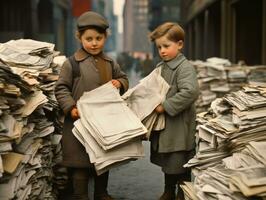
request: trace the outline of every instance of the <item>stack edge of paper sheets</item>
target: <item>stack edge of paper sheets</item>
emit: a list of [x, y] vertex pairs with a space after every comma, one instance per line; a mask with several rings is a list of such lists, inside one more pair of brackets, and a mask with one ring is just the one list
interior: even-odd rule
[[196, 103], [197, 111], [202, 112], [207, 110], [212, 102], [217, 98], [222, 97], [230, 92], [240, 90], [244, 86], [249, 83], [256, 82], [265, 82], [266, 78], [266, 67], [262, 65], [261, 66], [257, 65], [252, 66], [232, 64], [229, 60], [221, 58], [213, 57], [208, 59], [205, 61], [198, 60], [194, 61], [191, 61], [197, 71], [198, 76], [198, 80], [200, 88], [200, 95]]
[[183, 187], [188, 199], [198, 199], [202, 200], [217, 199], [233, 200], [260, 199], [266, 198], [266, 104], [266, 90], [265, 83], [248, 84], [239, 91], [228, 93], [222, 98], [217, 99], [212, 103], [208, 112], [199, 113], [197, 119], [199, 124], [196, 136], [198, 143], [197, 154], [184, 166], [188, 167], [192, 167], [192, 171], [195, 177], [194, 183], [184, 183]]
[[123, 162], [127, 162], [144, 156], [144, 149], [140, 138], [148, 131], [137, 117], [127, 106], [121, 97], [118, 90], [113, 86], [111, 82], [109, 82], [94, 90], [85, 93], [80, 99], [77, 104], [80, 116], [80, 119], [75, 122], [73, 132], [80, 142], [85, 146], [86, 150], [89, 155], [91, 163], [94, 163], [97, 174], [101, 174], [112, 167], [122, 163]]
[[58, 71], [59, 65], [53, 62], [53, 58], [59, 54], [53, 50], [54, 44], [26, 39], [19, 39], [0, 44], [0, 89], [1, 93], [0, 100], [0, 200], [15, 199], [19, 200], [30, 199], [56, 199], [56, 189], [55, 185], [59, 186], [58, 177], [62, 183], [63, 178], [58, 175], [55, 179], [53, 168], [61, 161], [61, 147], [60, 143], [62, 126], [57, 120], [57, 116], [59, 108], [53, 93], [53, 87], [58, 76]]

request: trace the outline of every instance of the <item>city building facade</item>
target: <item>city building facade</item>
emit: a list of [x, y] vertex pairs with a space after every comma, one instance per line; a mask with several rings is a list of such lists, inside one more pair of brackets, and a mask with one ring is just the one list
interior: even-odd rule
[[228, 59], [232, 62], [237, 63], [240, 61], [250, 65], [255, 65], [266, 64], [266, 0], [255, 0], [251, 1], [247, 0], [182, 0], [181, 6], [182, 14], [182, 19], [186, 32], [186, 41], [185, 52], [190, 59], [205, 59], [211, 57], [220, 57]]
[[[156, 27], [165, 22], [174, 22], [181, 23], [180, 6], [180, 0], [149, 0], [148, 15], [148, 27], [150, 31], [153, 31]], [[158, 57], [158, 53], [155, 46], [153, 46], [153, 53], [154, 57]]]
[[125, 52], [129, 52], [135, 54], [138, 58], [138, 53], [139, 55], [140, 56], [145, 55], [147, 53], [151, 53], [151, 44], [148, 39], [148, 32], [149, 34], [148, 25], [148, 0], [125, 0], [124, 10], [123, 15], [124, 20], [123, 21], [124, 32], [123, 33], [123, 49]]
[[32, 39], [54, 43], [56, 47], [56, 50], [68, 55], [72, 53], [75, 47], [75, 43], [73, 39], [73, 25], [72, 4], [71, 0], [22, 0], [11, 0], [7, 1], [0, 1], [0, 25], [1, 23], [0, 32], [0, 42], [6, 42], [13, 39], [20, 39], [22, 38], [27, 39]]

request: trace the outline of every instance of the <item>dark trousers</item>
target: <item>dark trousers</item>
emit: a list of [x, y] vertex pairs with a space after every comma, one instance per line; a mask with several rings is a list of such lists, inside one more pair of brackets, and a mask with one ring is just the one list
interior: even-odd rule
[[109, 171], [106, 172], [98, 176], [95, 173], [94, 188], [94, 198], [98, 197], [104, 194], [107, 194], [108, 193], [107, 190], [109, 175]]
[[89, 177], [94, 178], [94, 198], [98, 198], [97, 197], [107, 193], [108, 180], [109, 176], [109, 171], [106, 172], [98, 176], [97, 176], [95, 171], [91, 172], [92, 171], [87, 168], [71, 168], [69, 171], [69, 175], [71, 179], [71, 183], [73, 192], [72, 196], [72, 200], [88, 200], [88, 187]]
[[88, 189], [89, 173], [88, 169], [84, 168], [74, 168], [76, 169], [72, 169], [70, 174], [72, 175], [71, 177], [72, 181], [73, 195], [72, 199], [75, 200], [88, 200]]
[[191, 179], [190, 171], [180, 174], [164, 174], [165, 182], [165, 187], [164, 189], [166, 192], [175, 193], [176, 187], [177, 184], [178, 193], [177, 191], [177, 196], [180, 200], [183, 199], [184, 199], [184, 194], [180, 186], [180, 184], [184, 181], [190, 181]]

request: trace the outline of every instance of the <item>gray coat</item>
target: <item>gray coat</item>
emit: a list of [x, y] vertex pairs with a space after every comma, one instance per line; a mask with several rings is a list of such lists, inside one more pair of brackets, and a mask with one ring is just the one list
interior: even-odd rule
[[[70, 112], [73, 107], [84, 92], [93, 90], [103, 84], [100, 74], [93, 56], [89, 55], [88, 53], [81, 49], [74, 54], [76, 60], [79, 61], [80, 76], [73, 79], [73, 74], [72, 67], [69, 61], [70, 60], [66, 60], [61, 69], [59, 77], [55, 87], [55, 95], [58, 102], [66, 117], [64, 122], [63, 129], [62, 145], [63, 151], [63, 165], [70, 167], [87, 167], [91, 166], [88, 155], [85, 150], [85, 149], [75, 137], [72, 132], [73, 124], [74, 122], [70, 116]], [[121, 91], [122, 93], [128, 89], [128, 80], [126, 74], [120, 70], [119, 64], [112, 64], [112, 60], [103, 54], [102, 53], [101, 58], [103, 64], [102, 69], [103, 75], [107, 81], [113, 79], [119, 80], [122, 86]]]
[[196, 114], [194, 104], [199, 94], [199, 89], [196, 72], [194, 68], [191, 63], [187, 60], [183, 54], [179, 54], [176, 58], [168, 62], [162, 62], [158, 64], [158, 68], [160, 65], [162, 68], [161, 76], [167, 81], [170, 87], [165, 100], [162, 104], [165, 110], [165, 114], [166, 120], [165, 129], [160, 132], [159, 139], [152, 140], [152, 146], [158, 146], [158, 153], [166, 153], [180, 151], [188, 151], [193, 149], [195, 145], [195, 136], [196, 120], [195, 122]]

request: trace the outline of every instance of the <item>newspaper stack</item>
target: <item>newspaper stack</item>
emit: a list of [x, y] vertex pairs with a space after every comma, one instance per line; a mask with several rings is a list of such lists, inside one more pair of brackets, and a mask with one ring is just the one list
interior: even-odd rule
[[211, 109], [207, 112], [198, 114], [198, 119], [199, 123], [197, 136], [198, 144], [198, 151], [194, 158], [189, 161], [185, 166], [192, 167], [192, 171], [195, 176], [195, 181], [191, 190], [191, 183], [186, 183], [182, 186], [189, 199], [198, 199], [202, 200], [213, 199], [253, 199], [266, 196], [265, 184], [266, 176], [265, 154], [266, 144], [266, 136], [265, 132], [266, 128], [266, 92], [266, 88], [263, 83], [259, 85], [258, 83], [255, 85], [248, 85], [241, 90], [227, 94], [224, 98], [216, 99], [212, 104]]
[[141, 137], [148, 131], [137, 117], [127, 106], [121, 97], [118, 90], [113, 86], [111, 82], [109, 82], [89, 92], [85, 92], [77, 103], [78, 111], [79, 109], [80, 119], [75, 122], [73, 132], [79, 141], [85, 146], [86, 150], [89, 155], [91, 163], [94, 163], [97, 174], [100, 174], [106, 171], [111, 167], [115, 166], [123, 161], [127, 162], [130, 160], [139, 158], [144, 156], [144, 150], [141, 141]]
[[196, 104], [198, 112], [203, 112], [207, 110], [212, 102], [217, 98], [223, 97], [226, 94], [233, 91], [238, 91], [244, 86], [249, 83], [255, 83], [257, 82], [261, 83], [265, 82], [266, 78], [266, 66], [255, 66], [237, 65], [232, 63], [226, 59], [218, 58], [214, 57], [208, 59], [204, 62], [199, 60], [195, 61], [191, 61], [195, 67], [198, 73], [198, 79], [201, 92]]
[[206, 170], [198, 175], [195, 179], [194, 186], [189, 183], [185, 183], [183, 187], [187, 192], [188, 196], [192, 199], [198, 199], [202, 200], [209, 199], [232, 199], [236, 200], [257, 199], [261, 199], [266, 197], [266, 166], [265, 153], [266, 143], [265, 141], [261, 142], [260, 141], [256, 142], [253, 141], [248, 143], [243, 150], [239, 152], [233, 153], [233, 155], [224, 159], [223, 160], [222, 164], [211, 167]]
[[248, 74], [248, 82], [254, 84], [258, 82], [261, 83], [265, 83], [266, 77], [266, 70], [265, 66], [250, 66], [246, 68], [246, 70]]
[[230, 112], [230, 105], [226, 103], [223, 99], [219, 98], [213, 101], [211, 105], [211, 109], [207, 112], [200, 113], [197, 115], [197, 119], [198, 123], [196, 135], [197, 145], [197, 153], [185, 166], [189, 167], [193, 167], [194, 172], [196, 176], [198, 171], [201, 171], [217, 164], [221, 162], [221, 159], [230, 155], [230, 151], [228, 150], [228, 146], [227, 141], [230, 135], [234, 133], [238, 130], [236, 126], [232, 123]]
[[56, 199], [52, 182], [53, 180], [53, 173], [52, 169], [61, 159], [60, 154], [61, 150], [60, 145], [61, 134], [55, 128], [60, 126], [55, 119], [57, 114], [58, 106], [52, 99], [54, 99], [52, 89], [46, 86], [53, 83], [56, 79], [55, 69], [59, 66], [52, 64], [53, 57], [58, 53], [53, 51], [54, 45], [37, 41], [23, 39], [0, 44], [0, 86], [1, 90], [0, 105], [0, 199]]
[[255, 142], [253, 141], [248, 143], [242, 151], [235, 153], [230, 157], [223, 160], [224, 165], [229, 169], [232, 169], [233, 171], [229, 178], [229, 187], [232, 191], [237, 192], [242, 192], [246, 197], [255, 196], [266, 197], [266, 158], [265, 153], [266, 145], [266, 141], [261, 141]]
[[54, 44], [27, 39], [20, 39], [18, 40], [12, 40], [8, 42], [0, 44], [0, 58], [3, 62], [8, 63], [9, 63], [10, 66], [14, 67], [18, 67], [23, 68], [23, 67], [29, 70], [33, 69], [34, 70], [41, 70], [45, 69], [49, 67], [53, 59], [53, 56]]
[[210, 103], [215, 99], [230, 91], [230, 88], [227, 82], [227, 75], [225, 69], [226, 66], [230, 66], [231, 64], [229, 60], [214, 57], [210, 58], [205, 62], [199, 60], [195, 61], [191, 61], [192, 63], [195, 67], [198, 73], [198, 78], [200, 90], [201, 92], [196, 104], [198, 112], [202, 111], [206, 111], [206, 108], [209, 107]]

